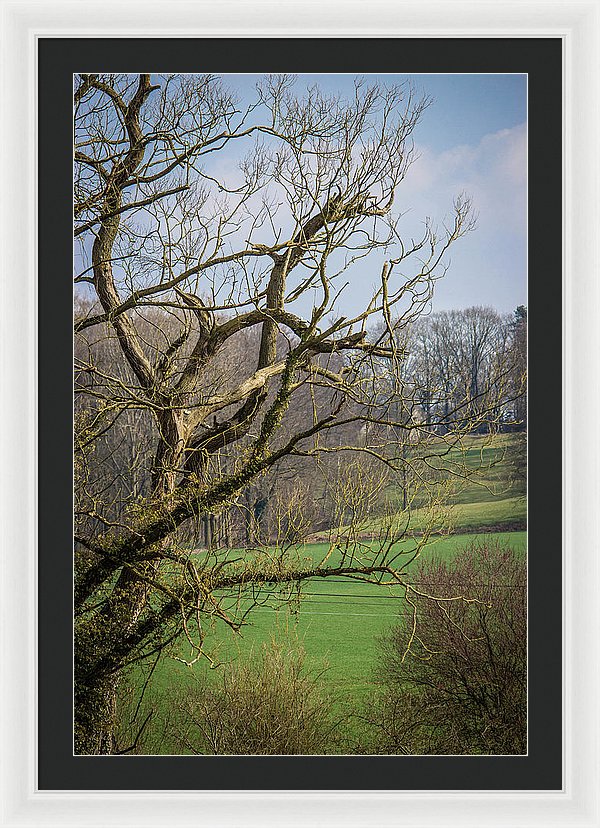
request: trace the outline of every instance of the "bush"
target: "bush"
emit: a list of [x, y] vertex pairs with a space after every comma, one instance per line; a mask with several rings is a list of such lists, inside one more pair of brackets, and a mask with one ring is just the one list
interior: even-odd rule
[[380, 658], [378, 674], [383, 690], [376, 721], [381, 732], [380, 747], [383, 753], [438, 754], [526, 754], [526, 649], [527, 625], [525, 560], [509, 548], [489, 538], [470, 544], [452, 564], [437, 561], [421, 564], [414, 585], [416, 589], [435, 598], [418, 595], [411, 596], [414, 608], [407, 604], [402, 622], [380, 641]]
[[335, 752], [337, 743], [336, 727], [331, 710], [332, 701], [325, 693], [320, 682], [321, 674], [313, 676], [306, 671], [304, 651], [287, 648], [282, 644], [274, 642], [263, 646], [258, 656], [251, 651], [246, 661], [225, 666], [216, 687], [200, 682], [185, 691], [176, 703], [175, 722], [176, 738], [182, 751], [195, 754], [321, 754]]

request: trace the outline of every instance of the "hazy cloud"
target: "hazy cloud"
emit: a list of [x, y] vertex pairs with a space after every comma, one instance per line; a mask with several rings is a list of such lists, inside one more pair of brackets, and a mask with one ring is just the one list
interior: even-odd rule
[[472, 197], [474, 210], [478, 218], [476, 231], [456, 243], [450, 253], [452, 264], [447, 276], [436, 289], [435, 307], [457, 307], [472, 304], [491, 304], [505, 311], [526, 300], [527, 146], [527, 132], [525, 123], [514, 127], [485, 135], [476, 145], [459, 145], [438, 153], [423, 145], [415, 147], [419, 156], [410, 169], [399, 191], [397, 208], [408, 213], [402, 218], [401, 227], [406, 235], [417, 236], [427, 215], [437, 224], [451, 216], [453, 199], [463, 191]]
[[516, 127], [485, 135], [476, 146], [463, 145], [435, 154], [426, 147], [417, 147], [418, 158], [411, 167], [402, 186], [401, 195], [412, 215], [421, 216], [425, 214], [440, 219], [450, 210], [453, 198], [462, 191], [472, 196], [475, 210], [479, 217], [478, 224], [480, 231], [510, 232], [524, 236], [526, 225], [526, 125], [522, 124]]

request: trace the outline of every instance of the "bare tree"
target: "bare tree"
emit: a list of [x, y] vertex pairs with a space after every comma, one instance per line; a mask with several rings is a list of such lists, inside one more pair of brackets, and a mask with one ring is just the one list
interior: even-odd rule
[[514, 416], [517, 426], [520, 430], [525, 430], [527, 426], [527, 396], [526, 392], [527, 384], [527, 308], [521, 304], [515, 311], [509, 327], [511, 353], [514, 370], [512, 380], [515, 399]]
[[437, 423], [437, 429], [448, 429], [453, 419], [462, 419], [474, 429], [485, 431], [496, 426], [499, 419], [493, 405], [510, 404], [511, 413], [523, 390], [511, 379], [516, 367], [516, 359], [510, 348], [510, 327], [508, 318], [487, 307], [471, 307], [462, 310], [444, 311], [419, 319], [411, 331], [409, 370], [425, 420], [428, 424]]
[[[356, 82], [352, 97], [326, 96], [317, 87], [296, 95], [293, 77], [267, 77], [258, 85], [255, 100], [244, 108], [214, 76], [84, 75], [75, 79], [75, 188], [76, 286], [87, 299], [76, 307], [77, 431], [76, 435], [77, 507], [75, 574], [75, 744], [77, 753], [110, 753], [124, 748], [115, 743], [115, 701], [119, 678], [128, 665], [152, 655], [183, 633], [202, 656], [205, 624], [215, 617], [237, 630], [245, 619], [231, 595], [243, 592], [256, 596], [262, 583], [293, 585], [312, 577], [342, 576], [403, 582], [403, 565], [388, 543], [355, 553], [348, 543], [342, 556], [308, 563], [299, 556], [194, 552], [187, 541], [190, 528], [237, 507], [245, 491], [281, 463], [304, 457], [317, 460], [335, 452], [372, 458], [394, 473], [410, 460], [386, 449], [390, 427], [421, 434], [423, 423], [408, 399], [400, 411], [382, 403], [381, 358], [394, 373], [397, 330], [409, 326], [429, 304], [435, 280], [444, 274], [444, 254], [472, 225], [469, 200], [457, 198], [452, 218], [438, 230], [427, 220], [421, 239], [402, 239], [401, 217], [393, 209], [395, 194], [413, 158], [411, 135], [428, 101], [416, 98], [410, 88]], [[340, 316], [340, 295], [357, 270], [368, 269], [377, 286], [361, 312]], [[376, 342], [367, 336], [369, 324], [384, 321]], [[310, 401], [309, 417], [295, 415], [298, 400]], [[127, 452], [120, 451], [122, 433], [128, 434]], [[455, 430], [464, 426], [467, 416], [453, 420]]]

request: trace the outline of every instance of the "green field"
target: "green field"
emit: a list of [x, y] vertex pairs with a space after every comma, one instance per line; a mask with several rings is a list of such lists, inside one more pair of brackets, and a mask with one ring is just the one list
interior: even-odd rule
[[[398, 622], [402, 601], [401, 587], [384, 587], [340, 578], [330, 579], [313, 579], [304, 585], [301, 602], [276, 608], [266, 605], [253, 610], [240, 635], [235, 635], [224, 623], [219, 623], [208, 635], [205, 643], [207, 651], [219, 662], [246, 659], [271, 639], [288, 640], [303, 647], [307, 657], [307, 667], [319, 671], [326, 665], [325, 679], [328, 687], [336, 698], [340, 718], [346, 720], [347, 737], [358, 742], [365, 738], [364, 725], [353, 713], [369, 702], [376, 659], [376, 639], [385, 633], [390, 626]], [[144, 709], [156, 708], [159, 713], [168, 711], [175, 690], [196, 679], [210, 682], [218, 679], [219, 670], [210, 670], [204, 658], [189, 668], [176, 658], [193, 659], [190, 645], [181, 640], [170, 656], [163, 656], [156, 666], [146, 688]], [[486, 535], [455, 535], [433, 539], [421, 555], [452, 560], [466, 544]], [[526, 532], [494, 533], [495, 538], [524, 553], [526, 546]], [[316, 559], [324, 553], [324, 544], [314, 544], [306, 547], [305, 552]], [[135, 683], [138, 687], [146, 681], [147, 669], [138, 670]], [[169, 752], [168, 742], [163, 742], [165, 752]]]
[[[309, 580], [302, 591], [302, 599], [299, 605], [280, 609], [258, 608], [253, 611], [250, 624], [245, 628], [236, 648], [241, 655], [252, 647], [268, 641], [277, 632], [291, 631], [303, 645], [310, 659], [329, 664], [328, 676], [332, 686], [351, 694], [368, 692], [374, 660], [373, 640], [398, 620], [403, 591], [401, 587], [385, 587], [341, 578]], [[464, 545], [486, 535], [452, 535], [433, 540], [421, 556], [452, 560]], [[509, 544], [519, 551], [525, 551], [526, 532], [495, 533], [493, 538]], [[232, 633], [225, 630], [215, 632], [215, 642], [231, 646]], [[317, 558], [324, 550], [321, 545], [313, 545], [306, 550]]]
[[[385, 491], [386, 517], [374, 516], [360, 523], [363, 536], [379, 533], [391, 514], [396, 515], [401, 523], [406, 523], [411, 532], [418, 533], [428, 531], [448, 533], [525, 530], [526, 526], [525, 434], [503, 434], [498, 435], [472, 435], [465, 437], [452, 450], [446, 451], [444, 443], [430, 445], [431, 456], [427, 462], [428, 484], [411, 494], [407, 511], [403, 512], [403, 493], [399, 484], [391, 484]], [[314, 540], [328, 540], [328, 533], [322, 532], [315, 535]], [[339, 532], [343, 534], [345, 530], [342, 526]]]
[[[376, 640], [398, 621], [402, 603], [402, 586], [382, 586], [336, 577], [310, 580], [303, 584], [300, 600], [282, 604], [277, 593], [264, 590], [260, 596], [261, 605], [254, 608], [240, 634], [236, 636], [224, 622], [217, 622], [206, 635], [205, 650], [218, 662], [247, 659], [266, 642], [289, 637], [306, 651], [308, 668], [320, 669], [327, 664], [325, 676], [328, 687], [336, 697], [340, 718], [345, 720], [351, 751], [353, 738], [357, 745], [363, 738], [364, 723], [354, 713], [367, 703], [373, 690], [373, 674], [376, 661]], [[464, 546], [492, 531], [494, 539], [508, 544], [524, 555], [526, 548], [526, 531], [498, 531], [503, 527], [513, 529], [526, 523], [526, 501], [516, 484], [500, 485], [502, 479], [506, 480], [506, 458], [511, 445], [510, 438], [503, 436], [504, 445], [491, 447], [482, 438], [480, 447], [475, 437], [462, 456], [470, 464], [480, 463], [488, 451], [495, 452], [495, 462], [488, 466], [486, 487], [473, 483], [473, 492], [463, 491], [450, 508], [454, 534], [431, 535], [420, 557], [452, 560]], [[220, 670], [210, 670], [207, 660], [202, 659], [190, 667], [176, 659], [193, 659], [190, 644], [180, 639], [168, 654], [161, 657], [146, 684], [143, 709], [156, 709], [159, 715], [167, 710], [177, 689], [195, 678], [210, 682], [218, 679]], [[298, 547], [297, 554], [308, 562], [319, 563], [330, 549], [326, 543], [313, 543]], [[416, 538], [396, 545], [395, 550], [405, 553], [408, 562], [420, 537]], [[131, 679], [138, 691], [148, 677], [148, 668], [138, 668]], [[418, 532], [420, 516], [418, 510], [412, 513], [411, 526]], [[341, 553], [335, 549], [327, 564], [335, 565]], [[362, 539], [365, 555], [376, 542]], [[171, 752], [167, 741], [163, 741], [160, 751]], [[408, 573], [418, 564], [414, 561], [405, 565]], [[377, 530], [378, 522], [375, 518], [369, 528]], [[476, 498], [486, 491], [488, 499]]]

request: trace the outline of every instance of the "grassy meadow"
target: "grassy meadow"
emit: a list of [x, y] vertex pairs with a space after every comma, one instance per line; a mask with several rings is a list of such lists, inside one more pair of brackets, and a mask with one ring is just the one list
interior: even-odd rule
[[[257, 597], [260, 605], [255, 606], [240, 634], [235, 634], [220, 620], [206, 633], [205, 648], [216, 663], [249, 658], [273, 638], [301, 645], [306, 654], [307, 666], [317, 671], [326, 666], [324, 679], [335, 700], [347, 737], [346, 753], [359, 749], [366, 735], [365, 724], [355, 710], [367, 709], [373, 686], [377, 639], [399, 620], [403, 591], [401, 586], [380, 586], [340, 577], [322, 579], [314, 578], [304, 583], [298, 600], [282, 603], [277, 593], [266, 588]], [[460, 459], [470, 469], [483, 469], [478, 479], [467, 480], [448, 505], [453, 533], [432, 534], [419, 555], [453, 560], [468, 543], [492, 533], [494, 538], [525, 554], [526, 547], [524, 482], [512, 474], [512, 455], [517, 437], [501, 434], [491, 446], [488, 438], [471, 437]], [[207, 658], [188, 666], [179, 659], [192, 660], [194, 655], [188, 642], [180, 638], [155, 664], [138, 667], [128, 677], [133, 699], [144, 686], [144, 697], [136, 718], [139, 722], [143, 711], [156, 710], [155, 721], [167, 716], [177, 690], [194, 681], [210, 682], [219, 680], [220, 669], [211, 669]], [[426, 515], [417, 509], [412, 513], [411, 524], [416, 538], [398, 543], [397, 551], [406, 555], [406, 572], [410, 573], [418, 563], [411, 560], [420, 527], [426, 524]], [[320, 562], [330, 547], [318, 538], [298, 548], [298, 554], [309, 562]], [[165, 736], [154, 742], [151, 752], [173, 752]], [[376, 533], [380, 521], [375, 517], [366, 529]], [[335, 565], [337, 551], [328, 559], [328, 565]], [[365, 547], [378, 541], [362, 540]]]

